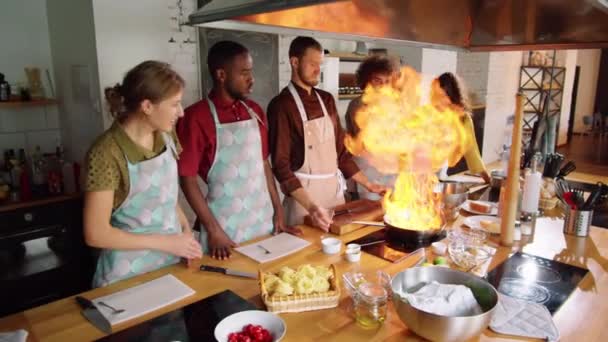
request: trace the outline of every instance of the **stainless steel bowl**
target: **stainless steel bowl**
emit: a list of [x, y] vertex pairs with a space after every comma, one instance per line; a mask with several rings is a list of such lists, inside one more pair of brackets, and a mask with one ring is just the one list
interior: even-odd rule
[[[489, 325], [498, 300], [497, 291], [491, 284], [473, 275], [443, 267], [414, 267], [398, 273], [393, 279], [391, 283], [395, 308], [400, 318], [410, 330], [423, 337], [432, 341], [464, 341], [481, 334]], [[442, 316], [422, 311], [413, 307], [399, 295], [399, 293], [414, 292], [430, 281], [436, 281], [443, 284], [458, 284], [467, 286], [472, 290], [473, 294], [483, 310], [482, 314], [471, 316]]]
[[443, 199], [442, 198], [443, 207], [442, 209], [444, 217], [446, 221], [453, 221], [458, 217], [460, 205], [466, 201], [468, 197], [468, 185], [463, 183], [455, 182], [440, 182], [436, 187], [435, 191], [442, 193]]

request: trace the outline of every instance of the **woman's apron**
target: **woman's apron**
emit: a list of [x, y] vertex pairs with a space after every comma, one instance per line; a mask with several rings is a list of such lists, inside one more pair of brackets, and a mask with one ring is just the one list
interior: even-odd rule
[[[163, 133], [166, 147], [164, 152], [151, 159], [132, 164], [125, 155], [127, 161], [129, 177], [129, 193], [121, 205], [112, 213], [110, 221], [112, 226], [133, 234], [180, 234], [182, 230], [177, 217], [176, 210], [178, 191], [178, 176], [176, 158], [177, 152], [172, 138]], [[146, 273], [179, 262], [180, 258], [174, 255], [155, 250], [144, 249], [140, 250], [126, 250], [104, 249], [100, 252], [93, 281], [93, 287], [100, 287], [141, 274]]]

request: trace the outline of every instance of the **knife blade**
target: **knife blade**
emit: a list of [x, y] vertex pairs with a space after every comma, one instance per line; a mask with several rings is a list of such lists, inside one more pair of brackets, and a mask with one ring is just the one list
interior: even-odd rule
[[107, 334], [112, 334], [112, 329], [111, 324], [106, 317], [102, 315], [102, 314], [92, 301], [80, 296], [75, 296], [76, 301], [83, 310], [81, 312], [84, 317], [91, 323], [96, 327], [103, 332]]
[[253, 273], [243, 271], [233, 270], [221, 267], [212, 266], [206, 265], [201, 265], [200, 268], [201, 271], [206, 271], [220, 273], [228, 275], [243, 277], [247, 278], [258, 279], [258, 275]]
[[359, 224], [368, 226], [372, 226], [385, 227], [385, 225], [383, 222], [373, 221], [365, 221], [358, 220], [350, 222], [353, 224]]

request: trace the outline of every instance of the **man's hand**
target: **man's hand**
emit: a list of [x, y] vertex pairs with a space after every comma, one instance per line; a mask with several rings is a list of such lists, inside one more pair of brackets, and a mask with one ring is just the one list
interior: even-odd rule
[[316, 205], [312, 205], [309, 210], [309, 214], [312, 220], [313, 225], [318, 228], [328, 233], [330, 224], [333, 222], [333, 218], [327, 209], [320, 207]]
[[366, 187], [368, 191], [378, 194], [382, 196], [385, 194], [388, 189], [387, 187], [381, 184], [373, 183], [369, 183]]
[[300, 228], [288, 226], [285, 224], [283, 212], [282, 208], [274, 211], [276, 212], [273, 216], [273, 236], [284, 232], [294, 235], [302, 235], [303, 233]]
[[237, 247], [238, 245], [230, 239], [220, 226], [219, 228], [209, 229], [207, 232], [208, 247], [210, 256], [215, 259], [222, 260], [230, 258], [231, 254], [231, 248]]

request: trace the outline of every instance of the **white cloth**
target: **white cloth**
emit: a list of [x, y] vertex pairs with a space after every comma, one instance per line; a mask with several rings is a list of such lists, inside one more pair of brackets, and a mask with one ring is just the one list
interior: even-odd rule
[[551, 315], [547, 308], [543, 305], [522, 300], [501, 294], [499, 294], [499, 301], [490, 324], [490, 328], [498, 333], [512, 335], [543, 339], [550, 341], [559, 341], [559, 332], [554, 323]]
[[25, 342], [27, 339], [28, 333], [29, 332], [23, 329], [7, 332], [0, 332], [0, 342]]
[[401, 297], [407, 300], [413, 307], [426, 312], [444, 316], [469, 316], [481, 314], [483, 312], [472, 293], [471, 289], [464, 285], [442, 284], [434, 281], [424, 286], [414, 293], [400, 293]]

